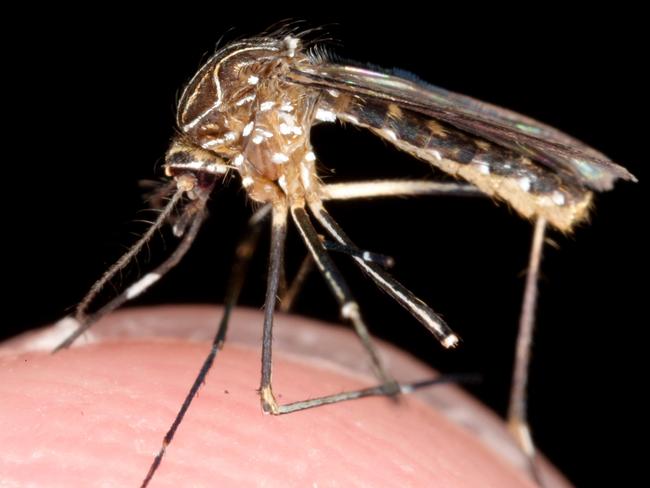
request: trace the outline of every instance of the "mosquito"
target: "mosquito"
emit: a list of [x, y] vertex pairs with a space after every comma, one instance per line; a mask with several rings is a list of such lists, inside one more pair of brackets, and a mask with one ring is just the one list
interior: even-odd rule
[[[455, 347], [460, 339], [434, 310], [388, 273], [389, 258], [357, 247], [327, 211], [326, 201], [421, 195], [485, 195], [508, 204], [523, 217], [535, 222], [519, 327], [508, 419], [513, 435], [534, 467], [535, 451], [526, 417], [526, 388], [540, 264], [545, 233], [548, 225], [566, 233], [588, 218], [594, 192], [610, 190], [617, 179], [637, 181], [632, 174], [597, 151], [555, 129], [520, 114], [430, 85], [402, 72], [334, 61], [319, 44], [304, 40], [304, 36], [284, 31], [234, 42], [219, 49], [195, 74], [179, 97], [176, 134], [165, 157], [164, 172], [170, 183], [160, 190], [157, 200], [165, 202], [159, 215], [142, 237], [97, 280], [66, 322], [76, 329], [56, 350], [69, 346], [104, 315], [147, 290], [180, 261], [193, 243], [206, 216], [206, 205], [213, 190], [228, 174], [236, 174], [250, 199], [260, 205], [248, 224], [248, 231], [237, 250], [223, 315], [209, 353], [141, 485], [151, 481], [175, 433], [225, 341], [229, 318], [243, 285], [245, 272], [265, 220], [271, 219], [271, 240], [264, 313], [260, 394], [262, 411], [276, 415], [374, 395], [395, 396], [436, 382], [400, 384], [385, 370], [350, 287], [330, 256], [332, 252], [346, 253], [371, 280], [422, 323], [447, 349]], [[288, 221], [296, 226], [307, 248], [309, 259], [286, 294], [285, 308], [307, 272], [310, 263], [317, 266], [338, 303], [341, 316], [352, 325], [372, 361], [379, 385], [286, 404], [278, 403], [272, 387], [272, 327], [282, 275]], [[316, 124], [339, 122], [367, 129], [389, 143], [459, 180], [452, 182], [413, 180], [380, 180], [327, 184], [319, 178], [316, 158], [309, 132]], [[180, 242], [168, 258], [93, 313], [88, 310], [101, 289], [140, 252], [156, 231], [170, 221]]]

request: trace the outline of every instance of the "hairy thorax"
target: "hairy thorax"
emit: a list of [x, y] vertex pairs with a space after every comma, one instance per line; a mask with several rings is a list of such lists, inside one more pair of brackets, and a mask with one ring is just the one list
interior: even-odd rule
[[167, 158], [177, 169], [184, 158], [188, 165], [193, 162], [204, 165], [211, 160], [215, 168], [226, 168], [224, 161], [239, 173], [249, 196], [260, 202], [269, 202], [291, 195], [291, 199], [304, 198], [306, 192], [317, 191], [317, 184], [314, 168], [315, 157], [309, 139], [309, 130], [312, 124], [317, 96], [283, 80], [290, 67], [309, 61], [292, 48], [291, 39], [260, 45], [239, 44], [230, 52], [221, 52], [221, 56], [207, 63], [191, 81], [180, 99], [178, 121], [181, 132], [169, 152]]

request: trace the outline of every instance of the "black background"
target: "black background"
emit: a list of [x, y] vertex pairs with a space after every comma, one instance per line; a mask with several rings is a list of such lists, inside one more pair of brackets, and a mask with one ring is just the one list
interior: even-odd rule
[[[639, 184], [621, 183], [610, 193], [598, 195], [591, 223], [579, 227], [571, 237], [552, 232], [557, 248], [546, 246], [531, 380], [530, 413], [537, 444], [574, 482], [585, 487], [610, 477], [633, 476], [631, 433], [641, 436], [646, 426], [637, 394], [647, 385], [642, 350], [648, 318], [640, 312], [647, 271], [645, 256], [647, 220], [645, 209], [647, 125], [647, 41], [640, 13], [602, 10], [573, 15], [561, 9], [520, 12], [414, 8], [413, 4], [370, 8], [354, 15], [348, 8], [331, 2], [300, 9], [262, 11], [248, 4], [210, 7], [188, 4], [138, 14], [127, 8], [36, 11], [5, 19], [16, 24], [18, 34], [5, 44], [5, 109], [4, 166], [3, 285], [6, 316], [0, 332], [6, 336], [53, 321], [74, 305], [92, 282], [145, 228], [135, 220], [152, 218], [144, 209], [138, 180], [160, 178], [162, 157], [172, 134], [175, 96], [224, 34], [227, 40], [255, 33], [286, 17], [307, 19], [307, 26], [328, 25], [325, 30], [341, 43], [332, 50], [345, 57], [408, 70], [433, 83], [520, 111], [575, 135], [629, 168], [641, 180]], [[440, 312], [464, 339], [460, 350], [445, 352], [417, 322], [373, 287], [346, 259], [337, 258], [360, 301], [373, 332], [405, 348], [445, 372], [478, 371], [485, 379], [472, 390], [497, 411], [504, 413], [531, 226], [505, 207], [484, 199], [427, 198], [329, 205], [333, 214], [359, 246], [396, 257], [395, 275]], [[221, 302], [231, 254], [250, 209], [241, 188], [233, 184], [216, 191], [208, 224], [185, 262], [136, 304]], [[433, 171], [369, 134], [350, 128], [327, 126], [312, 131], [317, 154], [331, 181], [387, 176], [435, 178]], [[313, 275], [297, 304], [297, 313], [337, 321], [336, 306], [320, 279]], [[241, 303], [248, 306], [262, 307], [265, 253], [260, 253]], [[163, 244], [155, 242], [115, 287], [159, 261], [175, 242], [167, 233]], [[293, 232], [288, 246], [290, 271], [301, 259], [304, 252]]]

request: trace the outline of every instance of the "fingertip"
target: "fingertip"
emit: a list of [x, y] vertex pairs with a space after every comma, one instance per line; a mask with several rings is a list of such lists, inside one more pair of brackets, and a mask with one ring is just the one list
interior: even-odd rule
[[[274, 486], [342, 484], [420, 486], [531, 486], [526, 477], [435, 410], [410, 396], [397, 403], [384, 398], [364, 399], [277, 417], [261, 414], [258, 394], [260, 362], [259, 348], [235, 340], [224, 347], [167, 452], [153, 486], [198, 486], [264, 484]], [[4, 411], [0, 427], [3, 479], [34, 483], [60, 480], [60, 484], [133, 486], [142, 480], [210, 347], [203, 341], [186, 339], [204, 327], [212, 332], [218, 315], [214, 310], [188, 309], [178, 311], [138, 311], [117, 319], [139, 334], [156, 322], [165, 329], [168, 320], [184, 323], [186, 337], [133, 340], [123, 337], [69, 350], [53, 356], [40, 353], [6, 356], [0, 369]], [[274, 360], [274, 392], [282, 403], [368, 386], [365, 376], [347, 372], [312, 355], [300, 356], [295, 347], [291, 353], [277, 354]], [[259, 313], [250, 311], [235, 315], [232, 336], [255, 336], [259, 343], [260, 321]], [[280, 323], [294, 342], [304, 342], [316, 349], [330, 341], [350, 341], [346, 334], [330, 337], [327, 328], [316, 331], [323, 339], [316, 345], [295, 326]], [[255, 332], [233, 332], [247, 323], [255, 323]], [[279, 343], [289, 352], [285, 340], [280, 332]], [[313, 335], [313, 324], [305, 325]]]

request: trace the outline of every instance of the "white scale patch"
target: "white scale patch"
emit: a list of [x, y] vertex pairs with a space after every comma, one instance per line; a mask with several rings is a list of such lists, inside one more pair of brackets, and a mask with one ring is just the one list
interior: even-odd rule
[[302, 186], [308, 191], [311, 186], [311, 176], [312, 172], [311, 170], [311, 166], [303, 161], [300, 165], [300, 178], [302, 181]]
[[205, 163], [200, 161], [192, 161], [187, 163], [181, 164], [175, 164], [171, 165], [172, 167], [182, 169], [198, 170], [202, 170], [205, 166]]
[[260, 111], [267, 111], [271, 109], [274, 106], [275, 102], [271, 101], [266, 101], [260, 104]]
[[281, 105], [280, 110], [280, 111], [284, 112], [289, 113], [293, 112], [293, 106], [289, 103], [285, 103]]
[[257, 134], [252, 138], [252, 142], [255, 144], [260, 144], [264, 139], [265, 138], [261, 135]]
[[289, 159], [290, 158], [286, 155], [282, 153], [274, 153], [271, 159], [273, 163], [278, 164], [282, 164], [286, 163]]
[[219, 174], [225, 174], [227, 171], [227, 166], [226, 166], [219, 164], [213, 163], [209, 164], [205, 166], [205, 171], [212, 173]]
[[254, 100], [255, 99], [255, 95], [250, 95], [245, 97], [244, 97], [236, 102], [235, 105], [237, 106], [241, 106]]
[[562, 192], [558, 191], [554, 191], [551, 197], [553, 202], [554, 203], [559, 206], [561, 206], [565, 204], [565, 198]]
[[490, 173], [490, 168], [488, 163], [487, 162], [478, 160], [479, 161], [474, 161], [473, 164], [476, 165], [479, 172], [480, 173], [485, 175], [489, 175]]
[[310, 162], [315, 161], [316, 157], [314, 152], [312, 151], [308, 151], [305, 156], [305, 160]]
[[205, 142], [201, 144], [202, 147], [207, 148], [211, 148], [211, 147], [223, 144], [224, 140], [223, 138], [216, 138], [218, 139], [213, 139]]
[[336, 120], [336, 115], [331, 111], [319, 108], [316, 111], [315, 118], [322, 121], [327, 122], [335, 122]]
[[174, 168], [200, 171], [204, 171], [208, 172], [213, 173], [223, 174], [227, 172], [227, 166], [221, 164], [213, 163], [207, 163], [200, 161], [193, 161], [183, 164], [174, 164], [170, 166]]
[[358, 118], [354, 116], [350, 115], [346, 115], [342, 117], [345, 120], [355, 125], [359, 125], [360, 123]]
[[244, 156], [241, 154], [239, 154], [233, 158], [232, 163], [234, 166], [239, 167], [243, 164], [244, 160]]
[[305, 189], [309, 189], [311, 186], [311, 172], [309, 166], [302, 162], [301, 167], [301, 178], [303, 186]]
[[520, 187], [523, 191], [528, 192], [530, 189], [531, 185], [531, 181], [529, 177], [523, 177], [518, 180], [518, 183]]
[[150, 286], [161, 278], [161, 275], [157, 273], [148, 273], [142, 278], [138, 281], [129, 287], [126, 291], [126, 298], [129, 299], [135, 298], [148, 288]]
[[254, 122], [252, 121], [245, 126], [242, 132], [242, 136], [247, 137], [252, 131], [254, 126]]
[[249, 85], [256, 85], [259, 81], [259, 77], [255, 76], [256, 75], [251, 75], [251, 77], [250, 75], [247, 81]]
[[451, 334], [444, 338], [442, 342], [443, 347], [447, 348], [451, 348], [456, 346], [459, 342], [459, 338], [455, 334]]
[[297, 136], [302, 135], [303, 131], [300, 127], [292, 124], [284, 123], [285, 122], [281, 123], [279, 127], [280, 133], [284, 135], [288, 135], [293, 134]]
[[342, 317], [347, 319], [352, 317], [354, 315], [358, 314], [358, 305], [354, 302], [346, 302], [341, 309], [341, 313]]
[[287, 48], [289, 57], [294, 57], [295, 53], [295, 50], [298, 48], [299, 44], [299, 39], [294, 37], [288, 36], [284, 38], [284, 42]]
[[393, 130], [389, 129], [384, 129], [383, 132], [384, 135], [389, 139], [393, 141], [395, 141], [397, 140], [397, 136], [395, 132]]
[[287, 193], [287, 182], [286, 177], [287, 176], [283, 175], [278, 179], [278, 183], [282, 190], [286, 193]]
[[252, 185], [254, 182], [253, 178], [249, 176], [247, 176], [242, 179], [242, 185], [246, 188]]

